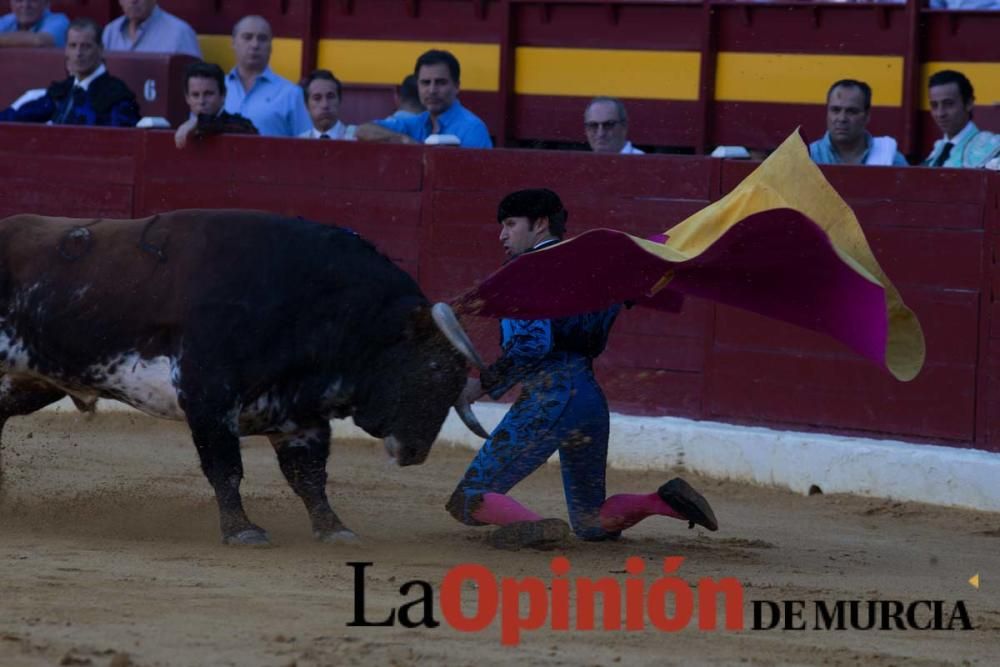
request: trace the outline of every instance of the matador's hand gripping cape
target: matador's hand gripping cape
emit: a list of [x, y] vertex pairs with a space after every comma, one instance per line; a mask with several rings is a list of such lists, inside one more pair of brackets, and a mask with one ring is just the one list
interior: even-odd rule
[[904, 382], [918, 375], [926, 354], [921, 326], [875, 259], [855, 215], [808, 156], [804, 141], [795, 133], [728, 195], [657, 236], [645, 239], [612, 229], [594, 229], [560, 244], [521, 256], [503, 267], [456, 301], [462, 313], [538, 320], [601, 310], [615, 303], [630, 302], [660, 310], [677, 311], [685, 294], [700, 297], [828, 334], [884, 368]]

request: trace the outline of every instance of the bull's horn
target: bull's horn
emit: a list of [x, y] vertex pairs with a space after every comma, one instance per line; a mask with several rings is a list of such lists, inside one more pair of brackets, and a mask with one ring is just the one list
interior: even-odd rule
[[439, 302], [434, 305], [431, 310], [433, 319], [436, 325], [449, 341], [468, 361], [481, 370], [485, 368], [484, 362], [474, 347], [473, 343], [459, 323], [451, 308], [447, 304]]
[[471, 408], [469, 403], [461, 399], [454, 405], [456, 412], [465, 425], [474, 433], [480, 437], [487, 439], [491, 436], [480, 423]]

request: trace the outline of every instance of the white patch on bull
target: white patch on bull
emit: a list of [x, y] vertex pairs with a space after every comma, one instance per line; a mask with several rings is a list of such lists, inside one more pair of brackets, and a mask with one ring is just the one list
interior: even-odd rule
[[33, 294], [41, 289], [41, 284], [37, 282], [18, 290], [15, 290], [12, 296], [10, 308], [13, 312], [26, 310], [28, 302], [31, 298]]
[[[17, 338], [12, 338], [4, 331], [0, 330], [0, 370], [6, 373], [24, 373], [28, 371], [30, 363], [30, 357], [23, 341]], [[4, 323], [0, 320], [0, 328], [2, 328]]]
[[238, 405], [233, 407], [228, 411], [226, 413], [224, 419], [224, 423], [230, 432], [235, 436], [240, 437], [240, 424], [239, 426], [241, 411], [241, 409]]
[[324, 413], [337, 418], [343, 418], [354, 413], [354, 408], [352, 399], [353, 387], [348, 386], [344, 387], [343, 378], [338, 378], [323, 391], [320, 401], [321, 408]]
[[10, 395], [13, 384], [11, 377], [7, 375], [2, 376], [4, 377], [0, 377], [0, 399], [4, 399]]
[[175, 380], [179, 379], [176, 363], [169, 357], [163, 355], [147, 359], [133, 351], [115, 357], [87, 369], [86, 376], [94, 379], [91, 385], [103, 395], [108, 395], [128, 404], [149, 415], [166, 419], [183, 420], [185, 416], [179, 405]]
[[296, 431], [299, 427], [297, 423], [287, 419], [287, 406], [271, 392], [265, 392], [249, 403], [243, 406], [239, 414], [239, 430], [242, 435], [260, 434], [266, 432], [276, 432], [287, 433]]

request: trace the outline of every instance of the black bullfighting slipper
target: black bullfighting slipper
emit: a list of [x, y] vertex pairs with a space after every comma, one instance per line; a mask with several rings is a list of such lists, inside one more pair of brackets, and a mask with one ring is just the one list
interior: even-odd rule
[[684, 480], [680, 478], [674, 478], [661, 486], [657, 492], [661, 499], [669, 506], [688, 520], [690, 530], [696, 523], [712, 531], [718, 530], [718, 523], [712, 509], [707, 500]]
[[568, 540], [570, 533], [569, 525], [563, 519], [550, 518], [533, 521], [524, 521], [511, 523], [496, 529], [489, 535], [489, 542], [494, 548], [514, 551], [524, 548], [543, 550], [552, 549], [562, 545]]

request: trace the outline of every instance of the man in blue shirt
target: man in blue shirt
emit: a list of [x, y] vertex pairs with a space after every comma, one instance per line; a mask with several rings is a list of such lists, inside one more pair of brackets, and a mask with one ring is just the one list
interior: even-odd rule
[[227, 74], [225, 111], [232, 114], [238, 114], [250, 120], [263, 136], [296, 137], [311, 129], [312, 123], [300, 88], [272, 71], [269, 64], [272, 47], [272, 31], [268, 22], [260, 16], [250, 15], [239, 20], [233, 29], [233, 44], [237, 65]]
[[[508, 491], [546, 462], [558, 450], [571, 528], [579, 538], [590, 541], [614, 539], [624, 530], [653, 515], [667, 516], [715, 530], [719, 527], [708, 501], [681, 478], [670, 480], [653, 493], [605, 496], [609, 425], [608, 404], [593, 373], [593, 360], [603, 352], [620, 304], [606, 310], [551, 320], [519, 320], [506, 318], [501, 321], [502, 355], [476, 379], [470, 378], [462, 394], [469, 403], [486, 394], [497, 400], [517, 383], [522, 385], [521, 395], [479, 451], [446, 505], [450, 514], [464, 524], [477, 526], [487, 524], [499, 526], [489, 537], [494, 547], [506, 549], [545, 548], [557, 545], [567, 537], [570, 529], [562, 519], [544, 519], [509, 496]], [[500, 240], [511, 260], [524, 253], [540, 251], [562, 240], [568, 215], [557, 195], [547, 188], [511, 192], [499, 205]]]
[[464, 108], [458, 100], [460, 76], [460, 65], [454, 55], [447, 51], [431, 50], [421, 55], [416, 62], [414, 73], [416, 77], [420, 100], [426, 111], [411, 117], [393, 117], [364, 124], [358, 128], [357, 139], [364, 141], [376, 141], [396, 143], [422, 143], [431, 135], [456, 135], [464, 148], [492, 148], [492, 142], [485, 124], [476, 115]]
[[69, 18], [65, 14], [50, 12], [48, 0], [11, 0], [11, 13], [0, 17], [0, 47], [42, 47], [49, 46], [64, 47], [69, 23]]
[[184, 21], [158, 7], [156, 0], [118, 0], [124, 14], [110, 22], [105, 28], [102, 39], [105, 50], [162, 53], [179, 53], [201, 58], [200, 48], [195, 31]]
[[394, 92], [394, 97], [396, 105], [396, 111], [391, 114], [387, 118], [409, 118], [417, 116], [425, 111], [424, 106], [420, 103], [419, 92], [416, 78], [414, 74], [408, 74]]
[[930, 0], [928, 6], [933, 9], [968, 10], [1000, 10], [1000, 0]]
[[836, 81], [830, 88], [827, 97], [827, 131], [821, 139], [810, 144], [810, 156], [817, 164], [840, 164], [898, 166], [907, 166], [907, 161], [897, 149], [897, 141], [891, 137], [873, 137], [866, 129], [870, 119], [872, 92], [868, 83], [851, 79]]

